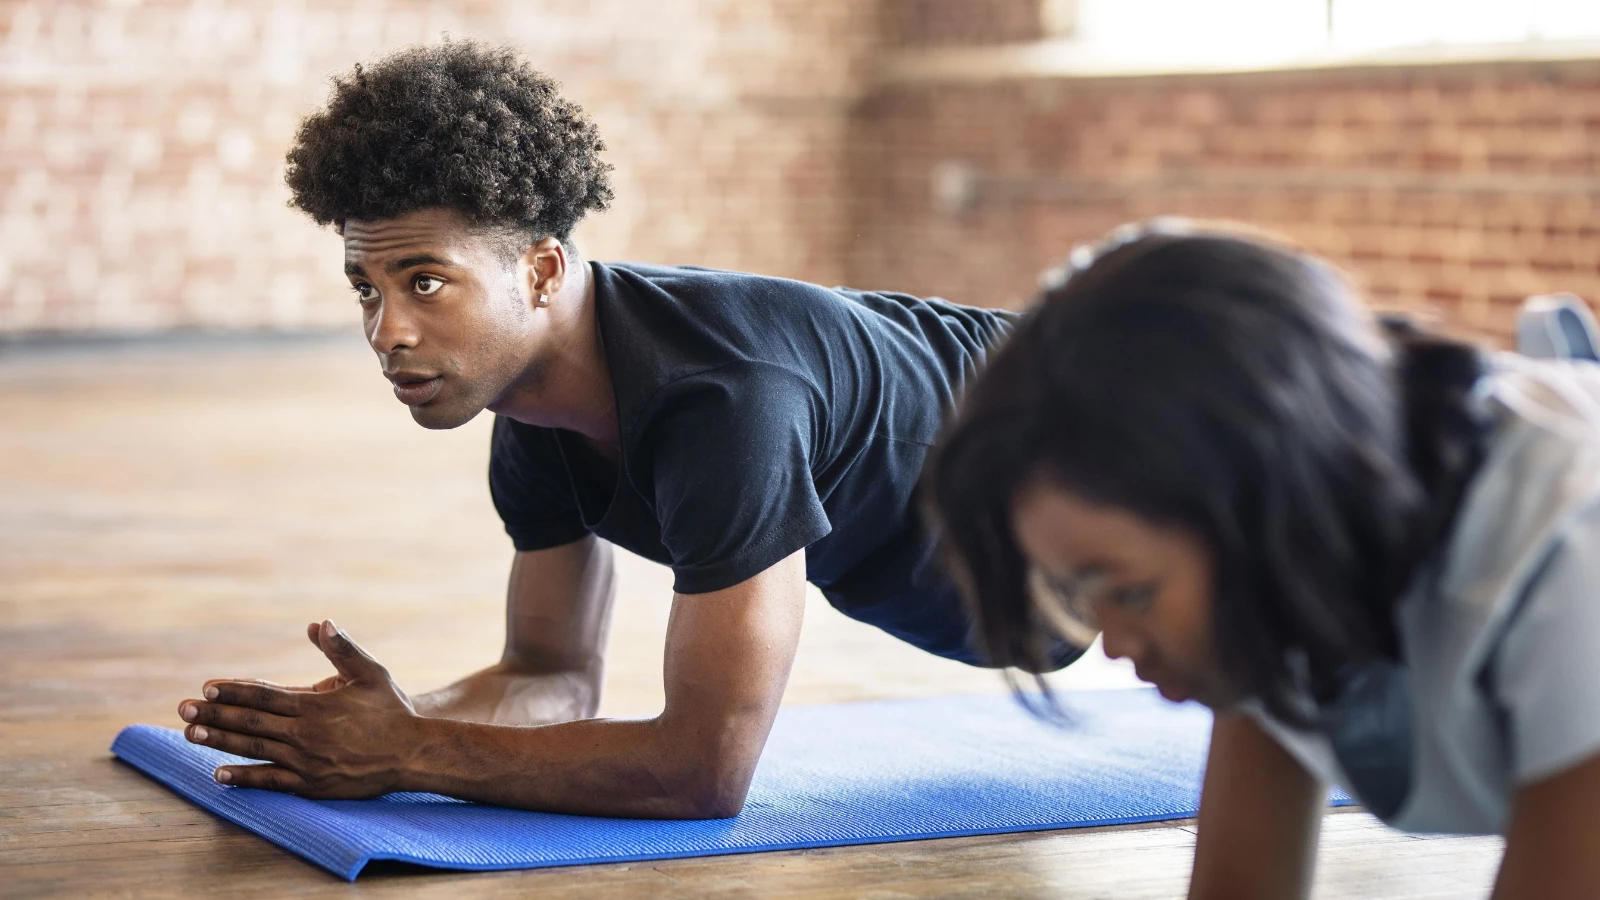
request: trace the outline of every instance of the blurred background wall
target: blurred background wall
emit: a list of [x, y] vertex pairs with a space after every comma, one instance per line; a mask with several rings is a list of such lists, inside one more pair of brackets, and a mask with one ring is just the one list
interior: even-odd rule
[[516, 44], [598, 121], [615, 167], [616, 207], [580, 232], [591, 255], [723, 265], [835, 282], [844, 280], [846, 134], [875, 38], [875, 6], [846, 0], [563, 0], [559, 2], [378, 0], [0, 0], [0, 332], [124, 332], [182, 328], [303, 329], [356, 323], [339, 267], [340, 242], [286, 207], [281, 162], [299, 118], [324, 99], [329, 75], [394, 48], [448, 35]]
[[[1178, 5], [1157, 0], [1105, 0], [1118, 20], [1083, 21], [1096, 8], [1045, 0], [902, 0], [896, 53], [858, 113], [856, 192], [864, 235], [852, 272], [914, 292], [942, 291], [962, 300], [1016, 303], [1034, 288], [1036, 274], [1075, 244], [1132, 220], [1167, 214], [1239, 220], [1278, 232], [1339, 262], [1356, 276], [1376, 305], [1434, 315], [1457, 331], [1501, 341], [1510, 336], [1518, 303], [1529, 294], [1563, 289], [1600, 301], [1600, 62], [1590, 41], [1537, 39], [1540, 11], [1556, 36], [1600, 34], [1600, 2], [1358, 0], [1347, 4], [1285, 0], [1213, 0]], [[1099, 27], [1111, 50], [1087, 61], [1050, 33], [1052, 9], [1069, 17], [1058, 29]], [[1330, 17], [1361, 52], [1328, 58], [1323, 46]], [[1220, 72], [1243, 62], [1269, 71]], [[1173, 65], [1191, 70], [1182, 74], [1145, 74]], [[1412, 45], [1384, 51], [1383, 40]]]
[[1600, 297], [1600, 2], [1392, 0], [884, 0], [473, 0], [0, 0], [0, 336], [353, 327], [357, 317], [338, 272], [339, 242], [285, 207], [281, 160], [298, 119], [325, 96], [328, 76], [392, 48], [449, 35], [517, 44], [597, 119], [616, 167], [616, 205], [578, 232], [590, 256], [712, 265], [1013, 307], [1025, 302], [1041, 269], [1123, 221], [1162, 214], [1241, 219], [1279, 231], [1347, 266], [1383, 307], [1428, 311], [1459, 331], [1503, 340], [1523, 295], [1558, 289]]

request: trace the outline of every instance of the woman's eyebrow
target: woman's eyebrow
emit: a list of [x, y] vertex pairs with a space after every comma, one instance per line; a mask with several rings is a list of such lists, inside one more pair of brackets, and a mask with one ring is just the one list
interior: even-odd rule
[[1060, 587], [1073, 591], [1086, 590], [1094, 587], [1107, 578], [1107, 568], [1103, 564], [1091, 563], [1083, 566], [1069, 569], [1057, 575], [1053, 575], [1049, 578]]

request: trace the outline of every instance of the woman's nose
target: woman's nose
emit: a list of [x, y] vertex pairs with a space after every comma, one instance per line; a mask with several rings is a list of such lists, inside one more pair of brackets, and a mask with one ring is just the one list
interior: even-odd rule
[[1102, 647], [1105, 654], [1112, 659], [1130, 659], [1137, 666], [1144, 655], [1145, 643], [1129, 628], [1118, 623], [1102, 621]]

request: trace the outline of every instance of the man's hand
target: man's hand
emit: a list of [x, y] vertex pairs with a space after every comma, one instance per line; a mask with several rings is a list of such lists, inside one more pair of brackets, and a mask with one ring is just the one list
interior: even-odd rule
[[[668, 625], [664, 664], [665, 704], [659, 716], [636, 720], [584, 718], [547, 725], [508, 725], [423, 716], [390, 679], [386, 671], [327, 622], [310, 632], [339, 674], [313, 687], [297, 689], [233, 680], [208, 682], [206, 701], [185, 700], [179, 711], [206, 734], [190, 728], [190, 740], [268, 762], [219, 768], [219, 782], [281, 790], [318, 798], [364, 798], [396, 790], [438, 793], [478, 802], [571, 814], [679, 819], [726, 818], [739, 812], [781, 699], [798, 640], [804, 608], [805, 554], [799, 551], [741, 583], [721, 590], [675, 597]], [[602, 614], [583, 622], [553, 621], [576, 638], [556, 637], [542, 646], [582, 652], [512, 655], [526, 661], [543, 660], [546, 673], [582, 672], [597, 683], [601, 672], [593, 638], [604, 634]], [[526, 638], [512, 643], [517, 649], [538, 646], [540, 608], [514, 608], [513, 624]], [[515, 702], [518, 715], [538, 712], [533, 703]]]
[[411, 703], [382, 666], [329, 621], [308, 626], [307, 635], [332, 663], [337, 673], [309, 687], [294, 688], [247, 680], [211, 680], [204, 685], [205, 700], [184, 700], [179, 714], [191, 724], [185, 735], [192, 742], [267, 762], [261, 765], [222, 766], [214, 773], [218, 781], [232, 785], [278, 790], [321, 799], [357, 799], [377, 796], [395, 789], [403, 769], [418, 745], [415, 723], [420, 720]]

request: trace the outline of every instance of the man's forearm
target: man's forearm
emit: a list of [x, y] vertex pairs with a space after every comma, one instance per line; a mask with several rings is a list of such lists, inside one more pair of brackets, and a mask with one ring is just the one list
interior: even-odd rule
[[650, 818], [722, 818], [738, 813], [754, 767], [754, 753], [719, 754], [712, 742], [696, 741], [658, 720], [591, 719], [546, 726], [523, 727], [423, 718], [417, 720], [417, 745], [396, 789], [439, 793], [463, 799], [506, 806], [583, 815]]

